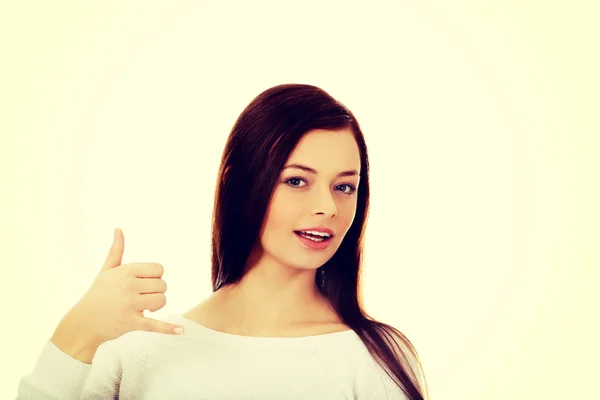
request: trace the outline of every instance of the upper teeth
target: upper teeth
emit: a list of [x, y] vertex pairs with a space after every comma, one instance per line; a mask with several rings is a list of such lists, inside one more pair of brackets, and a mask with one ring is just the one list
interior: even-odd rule
[[302, 231], [302, 233], [307, 233], [320, 236], [323, 237], [328, 237], [331, 235], [329, 234], [324, 232], [312, 231]]

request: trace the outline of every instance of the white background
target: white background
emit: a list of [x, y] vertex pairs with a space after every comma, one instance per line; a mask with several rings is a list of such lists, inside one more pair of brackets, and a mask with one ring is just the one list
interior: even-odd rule
[[14, 398], [19, 379], [30, 371], [61, 317], [84, 294], [107, 256], [115, 226], [125, 231], [124, 262], [155, 261], [165, 265], [168, 305], [156, 315], [188, 309], [210, 294], [210, 223], [215, 178], [226, 137], [239, 113], [259, 92], [281, 83], [310, 83], [323, 88], [354, 111], [365, 134], [371, 158], [372, 208], [367, 233], [364, 292], [368, 312], [403, 331], [416, 346], [424, 364], [432, 398], [462, 400], [597, 398], [598, 351], [598, 290], [598, 170], [598, 44], [597, 13], [582, 2], [556, 2], [428, 1], [262, 2], [126, 1], [102, 2], [17, 2], [0, 6], [1, 75], [0, 157], [2, 180], [0, 246], [2, 259], [1, 398]]

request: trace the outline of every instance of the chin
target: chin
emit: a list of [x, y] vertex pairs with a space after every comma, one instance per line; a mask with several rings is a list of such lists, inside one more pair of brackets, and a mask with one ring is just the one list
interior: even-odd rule
[[332, 258], [330, 254], [324, 255], [326, 254], [322, 254], [321, 257], [311, 257], [307, 259], [305, 264], [304, 264], [303, 268], [309, 269], [313, 269], [315, 270], [321, 267], [326, 263]]

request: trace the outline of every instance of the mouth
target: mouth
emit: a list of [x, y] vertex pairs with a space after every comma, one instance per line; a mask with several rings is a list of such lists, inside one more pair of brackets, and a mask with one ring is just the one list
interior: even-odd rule
[[333, 235], [325, 232], [309, 231], [294, 231], [295, 234], [303, 238], [304, 238], [317, 242], [317, 243], [326, 241], [330, 240], [334, 236]]
[[306, 231], [294, 231], [295, 235], [299, 238], [301, 242], [311, 249], [322, 250], [326, 249], [330, 245], [333, 235], [324, 232]]

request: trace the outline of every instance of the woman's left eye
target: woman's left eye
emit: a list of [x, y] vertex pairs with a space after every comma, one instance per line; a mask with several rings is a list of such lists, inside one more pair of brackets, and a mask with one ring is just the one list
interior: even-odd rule
[[356, 189], [352, 186], [348, 184], [340, 184], [342, 185], [338, 185], [338, 187], [345, 187], [350, 191], [341, 190], [346, 194], [352, 194]]

